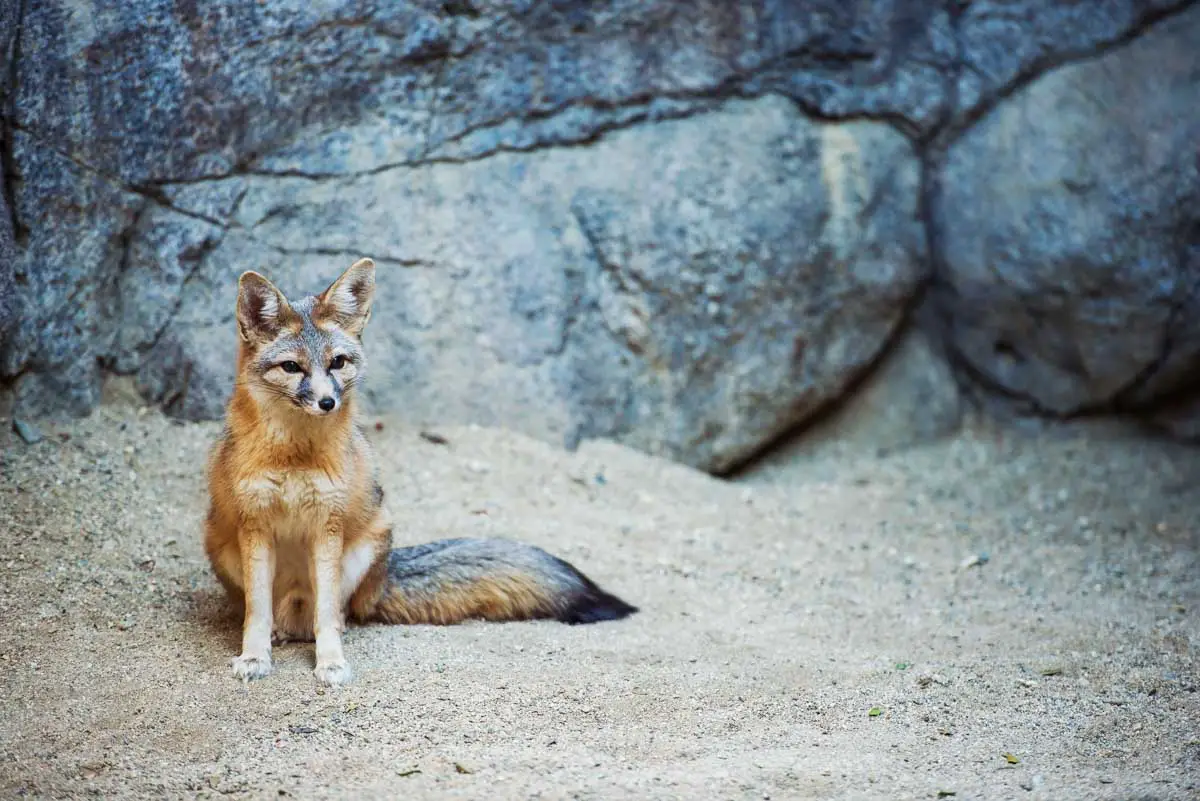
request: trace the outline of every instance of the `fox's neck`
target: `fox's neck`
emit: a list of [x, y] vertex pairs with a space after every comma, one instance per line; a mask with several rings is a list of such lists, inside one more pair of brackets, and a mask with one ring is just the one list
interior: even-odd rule
[[280, 402], [262, 403], [246, 388], [239, 385], [235, 390], [230, 406], [230, 428], [235, 437], [253, 442], [259, 447], [270, 449], [277, 459], [299, 464], [325, 462], [341, 453], [356, 422], [356, 409], [353, 398], [345, 397], [339, 410], [334, 414], [319, 417], [285, 406]]

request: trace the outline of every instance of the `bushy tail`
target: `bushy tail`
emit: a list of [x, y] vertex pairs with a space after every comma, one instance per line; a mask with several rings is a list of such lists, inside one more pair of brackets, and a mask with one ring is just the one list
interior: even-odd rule
[[383, 623], [452, 625], [469, 619], [508, 621], [553, 619], [570, 624], [583, 624], [623, 618], [639, 610], [635, 607], [604, 591], [572, 565], [536, 547], [501, 539], [447, 539], [423, 545], [393, 549], [388, 558], [388, 582], [373, 616]]

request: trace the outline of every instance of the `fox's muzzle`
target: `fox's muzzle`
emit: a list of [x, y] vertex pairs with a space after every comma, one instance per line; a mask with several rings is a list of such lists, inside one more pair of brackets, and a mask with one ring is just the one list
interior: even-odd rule
[[343, 388], [333, 376], [322, 370], [318, 370], [302, 381], [297, 396], [297, 400], [304, 409], [310, 413], [320, 415], [331, 413], [339, 407]]

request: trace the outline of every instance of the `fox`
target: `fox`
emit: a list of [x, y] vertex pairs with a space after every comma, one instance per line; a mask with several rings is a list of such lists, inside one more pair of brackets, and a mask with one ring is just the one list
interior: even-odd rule
[[360, 419], [357, 398], [366, 376], [367, 362], [363, 341], [375, 294], [375, 262], [368, 257], [357, 260], [318, 295], [289, 300], [264, 276], [252, 270], [239, 275], [236, 307], [237, 341], [236, 380], [226, 405], [223, 431], [211, 447], [206, 470], [210, 501], [204, 523], [204, 548], [214, 573], [242, 619], [241, 651], [231, 662], [233, 676], [246, 682], [270, 675], [272, 647], [287, 642], [314, 643], [316, 680], [325, 687], [343, 685], [353, 677], [341, 641], [347, 623], [454, 625], [472, 619], [497, 622], [549, 619], [572, 625], [623, 619], [639, 609], [605, 590], [570, 563], [535, 546], [506, 539], [453, 538], [407, 547], [393, 547], [393, 529], [370, 445]]

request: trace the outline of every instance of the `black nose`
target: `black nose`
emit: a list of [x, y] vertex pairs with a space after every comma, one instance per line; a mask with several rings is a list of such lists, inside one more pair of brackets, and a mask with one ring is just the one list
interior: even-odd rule
[[333, 409], [335, 405], [335, 400], [331, 397], [326, 397], [319, 400], [318, 403], [319, 408], [324, 411], [329, 411]]

